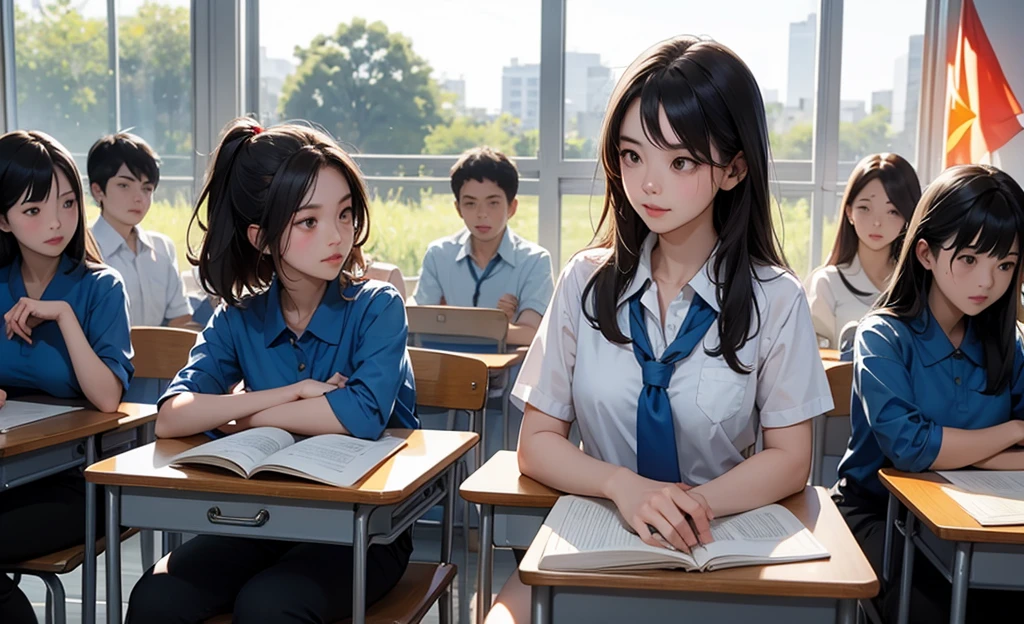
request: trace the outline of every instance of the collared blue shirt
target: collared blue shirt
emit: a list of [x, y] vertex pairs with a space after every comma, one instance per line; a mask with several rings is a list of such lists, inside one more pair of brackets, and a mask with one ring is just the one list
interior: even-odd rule
[[[550, 255], [545, 249], [518, 236], [507, 226], [498, 250], [501, 261], [494, 271], [480, 284], [480, 295], [477, 307], [495, 309], [500, 298], [506, 294], [512, 294], [519, 300], [518, 316], [525, 310], [534, 310], [543, 317], [546, 311], [554, 289]], [[457, 234], [431, 242], [427, 250], [414, 297], [416, 303], [422, 305], [440, 305], [442, 297], [447, 305], [472, 308], [476, 283], [467, 264], [473, 262], [471, 254], [471, 234], [465, 227]], [[485, 270], [478, 268], [478, 272], [481, 276]]]
[[[127, 299], [120, 275], [114, 270], [103, 265], [92, 267], [77, 265], [63, 254], [56, 273], [39, 299], [45, 301], [65, 300], [70, 306], [94, 352], [108, 366], [124, 387], [128, 387], [134, 372]], [[13, 393], [42, 392], [57, 398], [82, 398], [83, 393], [76, 377], [64, 338], [56, 322], [43, 322], [32, 330], [32, 345], [16, 336], [9, 340], [5, 337], [3, 315], [27, 294], [21, 272], [21, 257], [0, 269], [0, 388]]]
[[1024, 346], [1018, 335], [1012, 374], [1008, 387], [993, 395], [983, 394], [987, 381], [983, 346], [974, 331], [970, 319], [960, 349], [955, 348], [928, 310], [920, 316], [908, 322], [886, 315], [876, 314], [866, 317], [858, 327], [854, 348], [854, 370], [851, 412], [852, 437], [839, 467], [839, 476], [851, 482], [866, 494], [884, 498], [887, 493], [876, 476], [879, 468], [891, 466], [904, 471], [919, 472], [928, 470], [938, 455], [942, 442], [942, 427], [973, 430], [991, 427], [1011, 420], [1024, 418]]
[[337, 372], [349, 378], [345, 387], [329, 392], [325, 396], [338, 420], [354, 437], [377, 439], [386, 427], [418, 428], [413, 373], [406, 347], [407, 327], [404, 304], [397, 290], [389, 284], [373, 280], [355, 283], [342, 290], [335, 284], [330, 284], [303, 334], [298, 337], [286, 326], [280, 304], [279, 283], [276, 278], [267, 292], [245, 299], [240, 307], [219, 306], [191, 352], [189, 363], [179, 373], [161, 398], [161, 402], [179, 393], [226, 394], [243, 378], [248, 391], [273, 389], [308, 379], [325, 381]]

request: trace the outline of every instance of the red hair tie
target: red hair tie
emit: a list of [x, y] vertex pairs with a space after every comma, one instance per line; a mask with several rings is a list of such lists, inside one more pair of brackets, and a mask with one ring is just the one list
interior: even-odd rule
[[254, 125], [253, 128], [254, 135], [258, 135], [264, 131], [263, 127], [258, 125]]

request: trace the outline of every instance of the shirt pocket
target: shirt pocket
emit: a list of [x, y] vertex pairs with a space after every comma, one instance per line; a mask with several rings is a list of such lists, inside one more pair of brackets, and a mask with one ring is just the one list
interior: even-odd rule
[[746, 376], [737, 373], [727, 366], [705, 364], [702, 369], [697, 390], [696, 403], [699, 409], [711, 423], [722, 425], [725, 430], [731, 433], [731, 427], [724, 426], [729, 421], [738, 415], [745, 399], [747, 380]]

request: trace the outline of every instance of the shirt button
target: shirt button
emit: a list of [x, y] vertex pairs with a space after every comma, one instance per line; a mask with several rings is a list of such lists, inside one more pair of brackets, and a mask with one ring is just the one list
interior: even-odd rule
[[960, 377], [956, 377], [954, 380], [955, 384], [957, 385], [961, 385], [961, 379]]
[[294, 346], [296, 345], [296, 341], [294, 337], [290, 337], [292, 338], [289, 338], [289, 341], [292, 346]]
[[676, 328], [674, 324], [669, 324], [668, 323], [667, 328], [670, 332], [675, 331]]
[[306, 366], [305, 363], [301, 363], [298, 365], [298, 369], [300, 372], [305, 370]]

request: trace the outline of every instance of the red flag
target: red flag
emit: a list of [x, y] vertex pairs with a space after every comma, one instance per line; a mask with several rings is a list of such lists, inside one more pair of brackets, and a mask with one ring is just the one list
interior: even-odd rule
[[973, 0], [963, 0], [955, 59], [949, 66], [947, 107], [948, 111], [946, 154], [946, 166], [979, 162], [987, 155], [1003, 146], [1023, 128], [1017, 118], [1023, 112], [1006, 79], [976, 11]]

